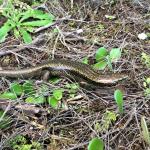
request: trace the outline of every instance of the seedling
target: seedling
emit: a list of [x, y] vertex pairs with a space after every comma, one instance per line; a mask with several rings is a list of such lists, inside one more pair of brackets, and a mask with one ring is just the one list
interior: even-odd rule
[[120, 59], [121, 55], [121, 50], [118, 48], [114, 48], [110, 50], [112, 51], [108, 52], [108, 50], [106, 48], [102, 47], [100, 48], [96, 51], [96, 53], [95, 58], [97, 63], [95, 65], [94, 63], [94, 68], [101, 70], [104, 70], [107, 66], [112, 70], [113, 70], [112, 63], [118, 61], [116, 60]]
[[146, 65], [147, 68], [150, 68], [150, 55], [146, 54], [147, 53], [142, 52], [141, 56], [141, 60], [144, 65]]
[[59, 102], [62, 98], [63, 94], [63, 90], [61, 89], [57, 89], [53, 90], [52, 96], [49, 96], [48, 98], [48, 102], [51, 107], [56, 108], [58, 107]]
[[108, 130], [112, 122], [116, 121], [117, 117], [117, 114], [115, 112], [111, 111], [109, 111], [107, 110], [104, 114], [101, 122], [100, 123], [98, 122], [95, 124], [94, 129], [99, 132], [104, 132]]
[[145, 96], [150, 96], [150, 77], [147, 77], [143, 83], [144, 89], [145, 87], [144, 92]]
[[[6, 17], [7, 20], [0, 29], [0, 42], [6, 41], [5, 40], [7, 36], [10, 31], [13, 31], [14, 35], [17, 39], [21, 37], [22, 37], [25, 43], [30, 43], [32, 42], [32, 38], [30, 33], [34, 33], [35, 28], [38, 27], [44, 26], [53, 23], [54, 17], [52, 14], [44, 13], [43, 11], [39, 10], [35, 10], [31, 8], [25, 11], [21, 11], [21, 10], [15, 8], [11, 2], [10, 0], [8, 4], [5, 9], [4, 7], [1, 14]], [[30, 18], [30, 22], [29, 20]]]
[[117, 104], [119, 111], [120, 115], [121, 114], [124, 112], [123, 107], [124, 103], [123, 105], [123, 95], [121, 91], [117, 89], [114, 93], [114, 98]]

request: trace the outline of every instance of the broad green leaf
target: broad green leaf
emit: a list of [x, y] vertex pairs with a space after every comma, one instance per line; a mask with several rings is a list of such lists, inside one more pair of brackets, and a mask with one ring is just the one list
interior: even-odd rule
[[123, 95], [121, 91], [117, 89], [116, 91], [115, 89], [114, 96], [114, 97], [119, 109], [119, 111], [122, 115], [123, 111]]
[[46, 20], [54, 20], [55, 17], [51, 14], [45, 13], [43, 11], [39, 10], [33, 10], [32, 13], [32, 17], [35, 18], [39, 19], [43, 20], [41, 19]]
[[60, 100], [62, 99], [63, 91], [62, 89], [55, 89], [57, 90], [53, 90], [53, 95], [55, 99]]
[[5, 39], [8, 34], [8, 33], [12, 28], [11, 24], [10, 24], [8, 20], [0, 29], [0, 43], [4, 41], [5, 41]]
[[94, 68], [100, 70], [104, 70], [106, 68], [107, 64], [108, 63], [104, 60], [103, 60], [99, 62], [98, 61], [95, 65], [94, 63]]
[[37, 20], [39, 21], [34, 21], [26, 22], [22, 23], [23, 26], [27, 26], [38, 27], [47, 25], [52, 23], [52, 21], [50, 20]]
[[32, 42], [32, 38], [31, 35], [25, 30], [26, 29], [20, 28], [20, 30], [19, 30], [22, 36], [25, 43], [28, 44]]
[[110, 52], [110, 56], [111, 62], [116, 61], [119, 59], [120, 59], [121, 55], [121, 51], [120, 48], [113, 48]]
[[58, 107], [59, 102], [60, 101], [55, 98], [55, 97], [51, 96], [53, 97], [48, 97], [48, 102], [51, 107], [56, 108]]
[[104, 150], [104, 143], [102, 139], [97, 138], [93, 138], [89, 143], [88, 148], [88, 150]]
[[13, 100], [17, 99], [17, 97], [15, 93], [9, 92], [5, 92], [1, 94], [0, 93], [0, 98], [3, 99], [9, 99]]
[[33, 15], [33, 11], [35, 10], [32, 9], [30, 9], [26, 11], [21, 13], [21, 17], [22, 16], [20, 20], [19, 21], [20, 23], [23, 22], [23, 21], [28, 19], [32, 17]]
[[43, 11], [39, 10], [29, 10], [23, 13], [22, 14], [23, 17], [20, 19], [20, 22], [24, 22], [22, 21], [29, 19], [30, 18], [34, 18], [42, 20], [54, 20], [55, 17], [51, 14], [45, 13]]
[[10, 89], [12, 93], [14, 93], [19, 96], [23, 93], [23, 90], [22, 85], [21, 85], [18, 83], [13, 83], [10, 85]]
[[145, 118], [143, 115], [141, 118], [141, 124], [142, 132], [142, 136], [145, 141], [149, 146], [150, 144], [150, 134], [148, 129], [147, 124], [145, 120]]
[[35, 93], [33, 82], [29, 81], [26, 81], [23, 85], [23, 89], [25, 94], [32, 95], [36, 94]]
[[105, 58], [108, 54], [107, 49], [103, 47], [99, 48], [96, 52], [96, 53], [95, 57], [97, 62], [100, 60]]

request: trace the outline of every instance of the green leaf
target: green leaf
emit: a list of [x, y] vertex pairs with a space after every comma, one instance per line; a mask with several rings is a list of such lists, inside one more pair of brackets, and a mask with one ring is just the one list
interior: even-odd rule
[[103, 47], [99, 48], [96, 52], [96, 53], [95, 57], [97, 62], [100, 60], [105, 58], [108, 54], [107, 49]]
[[65, 85], [66, 88], [75, 90], [79, 89], [79, 84], [77, 83], [69, 83]]
[[20, 22], [24, 22], [22, 21], [29, 19], [30, 18], [34, 18], [42, 20], [54, 20], [55, 17], [51, 14], [45, 13], [43, 11], [39, 10], [29, 10], [23, 13], [22, 14], [23, 17], [20, 19]]
[[57, 77], [52, 77], [51, 79], [50, 77], [50, 82], [53, 84], [57, 84], [61, 79]]
[[50, 24], [52, 24], [52, 21], [50, 20], [37, 20], [39, 21], [35, 21], [25, 22], [21, 24], [24, 26], [28, 26], [37, 27], [44, 26]]
[[11, 23], [10, 25], [10, 21], [7, 21], [0, 29], [0, 43], [4, 41], [5, 41], [5, 39], [8, 34], [8, 33], [12, 28]]
[[25, 43], [28, 44], [32, 42], [32, 38], [31, 35], [25, 30], [26, 29], [20, 28], [20, 30], [19, 30], [22, 36]]
[[33, 82], [28, 80], [29, 81], [26, 81], [23, 85], [23, 89], [25, 94], [32, 95], [36, 94], [35, 93]]
[[93, 138], [89, 143], [88, 148], [88, 150], [104, 150], [104, 143], [102, 139], [97, 138]]
[[40, 97], [36, 97], [36, 98], [35, 101], [36, 99], [36, 104], [42, 104], [46, 102], [46, 98], [43, 96], [38, 96]]
[[113, 48], [110, 52], [110, 56], [111, 62], [116, 61], [119, 59], [120, 59], [121, 55], [121, 51], [120, 48]]
[[13, 100], [17, 99], [17, 97], [15, 93], [9, 92], [5, 92], [1, 94], [0, 93], [0, 98], [3, 99], [9, 99]]
[[87, 64], [88, 64], [88, 57], [84, 57], [82, 60], [82, 63]]
[[150, 134], [148, 130], [147, 124], [145, 120], [145, 118], [143, 115], [141, 118], [141, 124], [142, 132], [142, 136], [145, 141], [149, 146], [150, 144]]
[[119, 111], [122, 115], [123, 111], [123, 96], [122, 92], [118, 89], [116, 91], [115, 89], [114, 96], [114, 97], [119, 109]]
[[59, 33], [59, 31], [56, 27], [53, 31], [55, 33]]
[[27, 97], [25, 100], [25, 102], [30, 103], [35, 103], [35, 97]]
[[50, 14], [46, 13], [42, 12], [44, 11], [38, 10], [33, 10], [32, 13], [32, 17], [35, 18], [39, 19], [43, 20], [41, 19], [46, 20], [54, 20], [55, 17], [51, 14], [49, 13]]
[[55, 89], [57, 90], [53, 90], [53, 95], [55, 99], [60, 100], [62, 99], [63, 91], [62, 89]]
[[22, 16], [20, 20], [19, 21], [20, 23], [24, 21], [25, 20], [30, 19], [28, 18], [32, 17], [32, 14], [33, 10], [31, 9], [29, 10], [28, 10], [24, 12], [21, 13]]
[[21, 84], [20, 86], [20, 84], [15, 82], [16, 83], [12, 83], [10, 86], [10, 90], [13, 94], [14, 93], [19, 96], [23, 93], [23, 89]]
[[34, 97], [30, 96], [32, 97], [27, 97], [25, 100], [25, 102], [35, 104], [41, 104], [45, 103], [46, 100], [44, 96]]
[[51, 96], [53, 97], [48, 97], [48, 102], [50, 106], [56, 109], [58, 106], [59, 102], [60, 101], [55, 98], [55, 97]]
[[149, 84], [150, 84], [150, 77], [146, 78], [146, 83]]
[[30, 26], [26, 27], [26, 30], [29, 32], [33, 33], [34, 31], [34, 27], [30, 27], [32, 26], [28, 27]]
[[104, 60], [103, 60], [99, 62], [98, 61], [95, 65], [94, 63], [94, 68], [100, 70], [104, 70], [106, 68], [107, 64], [108, 63]]
[[19, 31], [15, 28], [14, 29], [14, 35], [17, 39], [21, 36], [20, 35]]
[[77, 92], [79, 88], [79, 84], [75, 83], [69, 84], [71, 83], [67, 84], [66, 83], [65, 87], [68, 88], [69, 97], [73, 98], [74, 97], [76, 92]]
[[43, 95], [47, 95], [48, 92], [49, 94], [49, 86], [45, 84], [43, 84], [38, 88], [38, 92], [37, 92], [40, 96], [40, 94]]

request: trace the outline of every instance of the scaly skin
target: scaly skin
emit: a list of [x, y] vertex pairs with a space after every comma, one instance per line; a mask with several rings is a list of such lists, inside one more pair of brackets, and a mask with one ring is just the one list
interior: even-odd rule
[[102, 84], [115, 84], [119, 81], [128, 78], [128, 75], [122, 74], [103, 75], [102, 75], [97, 71], [95, 70], [89, 65], [74, 61], [66, 60], [60, 60], [54, 59], [42, 64], [32, 67], [26, 69], [14, 70], [0, 70], [0, 77], [19, 78], [27, 78], [34, 77], [40, 75], [41, 75], [42, 71], [46, 70], [50, 72], [50, 74], [55, 75], [61, 75], [61, 74], [65, 75], [70, 74], [84, 78], [95, 83]]

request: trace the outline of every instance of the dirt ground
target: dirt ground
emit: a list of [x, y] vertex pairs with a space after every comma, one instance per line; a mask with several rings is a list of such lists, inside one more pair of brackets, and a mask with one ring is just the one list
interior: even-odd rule
[[[85, 0], [64, 0], [60, 1], [54, 0], [42, 3], [40, 7], [44, 10], [51, 13], [55, 16], [55, 20], [54, 24], [47, 28], [43, 29], [42, 28], [33, 35], [33, 42], [27, 46], [19, 39], [15, 39], [11, 32], [4, 43], [0, 43], [0, 65], [10, 69], [14, 67], [24, 68], [38, 64], [49, 59], [55, 58], [73, 60], [81, 62], [83, 58], [87, 57], [90, 65], [94, 63], [96, 50], [101, 47], [105, 47], [109, 50], [116, 47], [120, 48], [122, 52], [121, 58], [113, 65], [115, 72], [123, 72], [129, 74], [130, 78], [114, 86], [86, 87], [80, 87], [76, 93], [74, 98], [69, 98], [65, 85], [71, 82], [69, 79], [63, 78], [55, 85], [47, 83], [38, 83], [37, 79], [32, 79], [37, 90], [43, 84], [47, 85], [50, 91], [54, 88], [61, 88], [66, 89], [62, 99], [66, 108], [54, 109], [47, 104], [41, 105], [34, 105], [26, 104], [23, 97], [22, 96], [21, 102], [15, 101], [10, 102], [6, 101], [2, 101], [0, 105], [5, 105], [5, 110], [13, 119], [11, 125], [4, 130], [0, 130], [0, 143], [1, 149], [9, 149], [8, 141], [19, 135], [25, 136], [29, 142], [33, 141], [37, 141], [43, 145], [45, 149], [52, 150], [82, 150], [86, 149], [90, 140], [94, 137], [99, 137], [104, 140], [106, 150], [147, 150], [148, 146], [141, 136], [141, 117], [145, 116], [148, 127], [150, 127], [150, 104], [149, 97], [145, 95], [145, 88], [143, 85], [144, 80], [149, 76], [150, 70], [141, 60], [141, 56], [143, 52], [150, 55], [150, 39], [142, 40], [137, 37], [141, 33], [150, 33], [150, 1], [134, 0], [103, 1]], [[114, 91], [118, 88], [122, 90], [124, 95], [124, 115], [118, 115], [116, 120], [109, 124], [109, 127], [103, 131], [97, 127], [104, 122], [104, 114], [108, 111], [117, 113], [117, 106], [114, 100]], [[0, 91], [3, 92], [9, 88], [9, 84], [15, 81], [24, 82], [20, 79], [9, 79], [3, 78], [0, 82]], [[106, 74], [111, 71], [107, 68], [102, 72]], [[114, 16], [114, 18], [109, 19], [105, 15]], [[4, 23], [6, 19], [1, 19], [0, 24]], [[25, 109], [25, 104], [31, 110]], [[55, 28], [58, 32], [53, 32]]]

